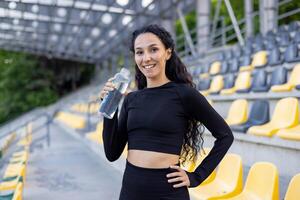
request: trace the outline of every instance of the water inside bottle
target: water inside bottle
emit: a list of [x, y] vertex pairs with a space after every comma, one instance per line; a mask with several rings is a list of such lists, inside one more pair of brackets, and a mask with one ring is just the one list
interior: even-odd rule
[[103, 101], [100, 108], [100, 113], [102, 113], [104, 117], [112, 119], [114, 115], [117, 108], [118, 107], [123, 95], [121, 94], [125, 93], [126, 89], [127, 89], [128, 83], [124, 82], [120, 82], [113, 91], [110, 91]]

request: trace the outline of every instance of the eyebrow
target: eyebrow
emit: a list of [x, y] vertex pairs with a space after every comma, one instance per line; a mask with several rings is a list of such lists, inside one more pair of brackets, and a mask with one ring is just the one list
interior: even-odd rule
[[[159, 45], [155, 43], [154, 43], [152, 44], [151, 44], [147, 47], [151, 47]], [[142, 47], [137, 47], [134, 49], [142, 49]]]

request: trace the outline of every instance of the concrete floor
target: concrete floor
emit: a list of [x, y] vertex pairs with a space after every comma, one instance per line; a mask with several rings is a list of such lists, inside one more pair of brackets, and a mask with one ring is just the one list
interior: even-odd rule
[[24, 200], [52, 200], [56, 199], [71, 200], [113, 200], [118, 198], [121, 186], [122, 174], [118, 171], [108, 166], [100, 157], [95, 155], [81, 143], [65, 133], [63, 129], [55, 125], [51, 125], [51, 147], [37, 148], [31, 154], [28, 164], [27, 177], [24, 190]]

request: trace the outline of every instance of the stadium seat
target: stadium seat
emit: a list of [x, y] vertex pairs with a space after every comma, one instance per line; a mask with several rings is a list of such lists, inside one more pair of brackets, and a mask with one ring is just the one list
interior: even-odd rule
[[199, 78], [199, 77], [201, 73], [203, 68], [201, 67], [196, 67], [193, 72], [193, 76]]
[[210, 86], [210, 79], [208, 78], [203, 78], [205, 79], [200, 79], [197, 85], [197, 89], [204, 95], [206, 95], [204, 96], [208, 95], [208, 90]]
[[275, 85], [271, 87], [271, 91], [275, 92], [279, 92], [290, 91], [295, 88], [295, 86], [300, 84], [300, 64], [297, 64], [293, 69], [290, 75], [290, 77], [287, 83], [280, 85]]
[[229, 74], [225, 76], [224, 77], [224, 85], [223, 89], [228, 89], [233, 87], [234, 85], [234, 81], [235, 79], [233, 74]]
[[202, 95], [203, 93], [206, 94], [218, 94], [223, 87], [224, 85], [223, 77], [222, 75], [218, 75], [214, 77], [213, 78], [211, 82], [210, 87], [209, 89], [205, 91], [201, 91]]
[[200, 79], [207, 78], [209, 77], [209, 73], [210, 65], [204, 65], [202, 68], [201, 74], [199, 76]]
[[275, 47], [272, 49], [270, 49], [268, 57], [268, 65], [273, 66], [277, 65], [281, 65], [283, 62], [283, 60], [280, 55], [281, 55], [280, 52], [281, 51], [277, 48]]
[[272, 136], [280, 129], [292, 127], [298, 124], [299, 120], [299, 109], [298, 102], [297, 98], [289, 97], [287, 98], [281, 99], [276, 105], [272, 117], [271, 121], [265, 124], [257, 126], [252, 126], [252, 127], [248, 129], [248, 133], [255, 135], [262, 136], [266, 136], [270, 137]]
[[251, 55], [253, 53], [253, 49], [251, 44], [247, 45], [245, 45], [242, 49], [243, 55]]
[[298, 30], [295, 35], [293, 41], [294, 43], [299, 44], [300, 42], [300, 30]]
[[230, 65], [229, 72], [234, 73], [234, 72], [238, 72], [239, 70], [239, 59], [237, 58], [235, 58], [230, 61]]
[[249, 116], [247, 121], [244, 123], [237, 125], [233, 125], [229, 127], [234, 131], [244, 133], [252, 126], [256, 125], [260, 125], [265, 123], [269, 121], [269, 105], [268, 101], [264, 100], [256, 100], [253, 104], [251, 108]]
[[[212, 149], [208, 148], [205, 148], [203, 149], [204, 151], [201, 150], [201, 152], [198, 156], [196, 160], [196, 163], [192, 162], [189, 162], [186, 166], [182, 166], [185, 170], [189, 172], [193, 172], [197, 166], [201, 164], [201, 163], [206, 157], [210, 151]], [[215, 178], [216, 174], [216, 170], [215, 170], [200, 184], [203, 185], [204, 185], [211, 182]]]
[[254, 53], [265, 50], [265, 46], [263, 42], [255, 44], [254, 49]]
[[253, 57], [253, 59], [251, 65], [252, 66], [255, 68], [258, 67], [262, 67], [266, 66], [266, 65], [268, 62], [267, 55], [267, 51], [260, 51], [256, 53], [255, 53]]
[[[252, 70], [257, 67], [262, 67], [266, 66], [267, 62], [267, 51], [260, 51], [256, 53], [253, 56], [252, 62], [247, 65], [242, 66], [240, 67], [240, 71], [245, 71]], [[249, 58], [245, 58], [247, 59], [244, 64], [247, 64], [249, 60]]]
[[257, 162], [251, 167], [246, 180], [244, 189], [243, 190], [240, 194], [234, 197], [230, 198], [225, 198], [228, 200], [279, 200], [279, 178], [278, 171], [276, 167], [276, 166], [271, 163], [265, 162]]
[[270, 51], [275, 48], [277, 48], [277, 43], [274, 37], [275, 36], [270, 36], [268, 37], [267, 35], [266, 42], [266, 46], [265, 44], [266, 50]]
[[251, 57], [250, 55], [246, 55], [242, 57], [240, 61], [240, 64], [239, 71], [245, 71], [250, 70], [250, 67], [252, 70], [251, 61]]
[[290, 63], [293, 62], [299, 62], [300, 60], [299, 50], [297, 44], [293, 43], [291, 43], [287, 48], [284, 55], [285, 61]]
[[23, 187], [23, 183], [22, 182], [18, 183], [18, 184], [14, 192], [14, 194], [12, 200], [22, 200]]
[[221, 94], [226, 95], [233, 94], [235, 92], [240, 93], [244, 93], [249, 91], [250, 90], [251, 82], [251, 73], [250, 71], [246, 71], [244, 72], [240, 72], [237, 77], [234, 86], [232, 88], [226, 89], [221, 90]]
[[289, 32], [291, 32], [295, 31], [300, 30], [300, 22], [299, 21], [295, 21], [291, 23], [290, 22], [288, 29]]
[[216, 61], [211, 64], [209, 73], [212, 75], [215, 75], [219, 73], [221, 69], [221, 62], [220, 61]]
[[96, 130], [92, 132], [86, 134], [86, 138], [87, 138], [97, 143], [102, 144], [103, 142], [102, 137], [103, 125], [103, 121], [102, 121], [98, 123], [96, 127]]
[[290, 37], [288, 32], [286, 31], [282, 32], [278, 35], [278, 43], [280, 47], [285, 47], [289, 45], [290, 43]]
[[226, 74], [229, 70], [229, 65], [228, 61], [223, 61], [221, 67], [220, 74]]
[[287, 74], [288, 72], [286, 68], [282, 67], [276, 67], [273, 71], [271, 75], [270, 86], [279, 85], [283, 84], [287, 82]]
[[232, 125], [241, 124], [247, 121], [248, 113], [248, 104], [247, 100], [243, 99], [238, 99], [233, 102], [230, 107], [229, 110], [228, 114], [225, 120], [226, 121], [228, 125]]
[[291, 180], [288, 186], [287, 191], [285, 195], [285, 196], [284, 200], [299, 200], [300, 196], [300, 189], [299, 191], [300, 185], [300, 174], [298, 174], [294, 176]]
[[240, 156], [235, 154], [226, 154], [222, 161], [220, 163], [217, 170], [215, 179], [211, 182], [207, 184], [198, 186], [199, 187], [189, 189], [191, 196], [194, 200], [216, 200], [234, 196], [238, 194], [242, 191], [243, 179], [243, 175], [242, 160]]
[[55, 119], [63, 123], [72, 128], [77, 129], [81, 129], [85, 127], [86, 126], [86, 122], [85, 118], [78, 115], [73, 114], [65, 112], [60, 112], [56, 115]]
[[275, 134], [281, 138], [291, 140], [295, 140], [299, 141], [300, 139], [300, 126], [299, 124], [293, 127], [284, 129], [281, 129]]
[[225, 60], [228, 60], [233, 58], [233, 53], [231, 49], [228, 49], [230, 50], [226, 50], [224, 53], [224, 56]]
[[265, 70], [262, 69], [254, 71], [253, 75], [253, 79], [251, 89], [251, 91], [256, 92], [266, 92], [268, 91], [270, 87], [268, 83], [267, 82], [267, 72]]

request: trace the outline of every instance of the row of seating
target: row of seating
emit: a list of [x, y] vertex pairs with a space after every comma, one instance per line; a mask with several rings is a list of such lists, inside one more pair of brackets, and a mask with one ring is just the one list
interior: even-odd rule
[[253, 71], [252, 74], [250, 71], [240, 72], [235, 79], [234, 75], [230, 74], [224, 77], [221, 75], [214, 76], [212, 80], [208, 78], [200, 80], [198, 83], [197, 89], [204, 95], [217, 95], [215, 94], [227, 95], [235, 93], [261, 92], [265, 92], [269, 91], [276, 92], [286, 92], [294, 90], [292, 89], [300, 90], [300, 64], [298, 64], [293, 67], [288, 79], [288, 72], [286, 68], [282, 67], [278, 67], [273, 70], [269, 78], [268, 77], [268, 73], [262, 69]]
[[[242, 160], [239, 155], [231, 153], [227, 153], [215, 171], [199, 186], [195, 188], [190, 188], [189, 191], [194, 200], [217, 200], [221, 199], [242, 200], [254, 200], [252, 199], [261, 200], [279, 200], [279, 174], [275, 165], [268, 162], [258, 162], [252, 165], [248, 174], [244, 187], [243, 186], [243, 171]], [[300, 174], [296, 174], [291, 180], [285, 195], [285, 200], [298, 200], [300, 196], [300, 190], [298, 189], [300, 186]], [[201, 154], [197, 159], [197, 163], [190, 163], [184, 168], [189, 171], [193, 171], [196, 165], [197, 167], [209, 152], [209, 148], [204, 148], [205, 154]]]
[[300, 133], [299, 110], [299, 106], [298, 99], [291, 97], [281, 99], [276, 103], [274, 111], [270, 119], [269, 112], [269, 104], [267, 100], [257, 100], [253, 102], [249, 115], [248, 114], [248, 101], [245, 99], [240, 99], [233, 101], [229, 109], [227, 116], [225, 120], [230, 126], [232, 130], [236, 132], [247, 133], [259, 136], [266, 136], [270, 137], [274, 135], [279, 136], [280, 138], [292, 140], [300, 140]]
[[71, 110], [77, 112], [83, 113], [87, 113], [89, 112], [90, 114], [94, 114], [98, 112], [99, 108], [99, 103], [77, 103], [73, 105], [72, 104]]
[[1, 139], [0, 144], [0, 158], [2, 158], [8, 148], [12, 143], [14, 140], [16, 136], [16, 133], [14, 132], [10, 134]]
[[245, 47], [237, 46], [233, 49], [226, 50], [220, 54], [216, 56], [215, 60], [208, 62], [203, 63], [201, 67], [192, 67], [190, 71], [194, 78], [204, 78], [215, 75], [220, 74], [234, 73], [240, 71], [252, 69], [257, 67], [272, 66], [277, 66], [285, 63], [300, 62], [300, 30], [299, 26], [300, 22], [295, 22], [293, 23], [298, 25], [292, 25], [292, 31], [288, 31], [284, 29], [281, 31], [276, 32], [270, 31], [263, 37], [260, 33], [254, 37], [247, 38], [246, 40]]
[[68, 126], [75, 129], [82, 129], [86, 127], [86, 119], [84, 117], [74, 114], [62, 111], [61, 111], [56, 114], [55, 119], [60, 122], [63, 123]]
[[23, 196], [23, 189], [26, 179], [26, 173], [27, 165], [29, 154], [29, 148], [32, 141], [32, 124], [30, 123], [26, 126], [26, 130], [25, 135], [23, 135], [17, 144], [17, 147], [21, 147], [21, 150], [17, 150], [19, 151], [13, 153], [9, 160], [5, 170], [4, 169], [4, 174], [2, 179], [0, 182], [0, 199], [7, 200], [22, 200]]

